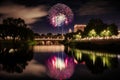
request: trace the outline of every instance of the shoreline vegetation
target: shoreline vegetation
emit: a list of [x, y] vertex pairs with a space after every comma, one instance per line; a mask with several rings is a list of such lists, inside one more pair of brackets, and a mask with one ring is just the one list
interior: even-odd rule
[[84, 30], [79, 29], [75, 32], [67, 33], [65, 36], [65, 40], [63, 41], [63, 45], [64, 44], [71, 47], [72, 48], [84, 49], [89, 50], [104, 51], [116, 53], [120, 53], [120, 40], [119, 36], [118, 27], [117, 25], [113, 23], [111, 24], [104, 23], [101, 19], [96, 19], [98, 18], [89, 20], [88, 25], [87, 23], [86, 27], [83, 28]]
[[35, 45], [36, 43], [36, 41], [32, 40], [26, 40], [28, 41], [24, 40], [26, 41], [16, 40], [13, 42], [13, 40], [0, 40], [0, 47], [7, 47], [5, 46], [10, 47], [18, 47], [26, 45], [31, 46]]
[[34, 32], [29, 28], [28, 27], [24, 20], [20, 18], [17, 18], [9, 17], [5, 19], [4, 18], [1, 24], [0, 25], [0, 47], [9, 46], [18, 47], [24, 45], [33, 45], [34, 43], [34, 39], [33, 41], [34, 37]]
[[86, 50], [90, 50], [101, 51], [109, 52], [113, 53], [120, 54], [120, 40], [119, 39], [117, 40], [103, 40], [93, 41], [95, 40], [87, 41], [77, 41], [73, 40], [66, 42], [68, 41], [64, 42], [66, 41], [62, 41], [65, 43], [62, 43], [66, 46], [70, 46], [68, 47], [74, 48]]

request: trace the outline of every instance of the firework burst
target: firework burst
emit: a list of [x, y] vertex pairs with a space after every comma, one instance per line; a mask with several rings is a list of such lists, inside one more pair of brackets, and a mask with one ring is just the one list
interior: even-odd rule
[[73, 18], [73, 13], [71, 9], [67, 6], [64, 4], [59, 3], [55, 5], [49, 10], [49, 13], [48, 11], [49, 17], [48, 16], [49, 19], [51, 24], [56, 27], [58, 26], [67, 25], [71, 22], [72, 22]]

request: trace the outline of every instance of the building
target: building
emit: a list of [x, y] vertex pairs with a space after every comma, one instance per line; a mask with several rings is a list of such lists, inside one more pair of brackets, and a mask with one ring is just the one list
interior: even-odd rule
[[75, 24], [74, 27], [74, 32], [78, 32], [76, 31], [80, 30], [84, 32], [84, 28], [87, 26], [84, 24]]

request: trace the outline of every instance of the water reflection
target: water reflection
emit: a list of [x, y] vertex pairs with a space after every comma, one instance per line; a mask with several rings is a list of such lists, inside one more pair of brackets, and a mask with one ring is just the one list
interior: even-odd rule
[[[37, 53], [34, 54], [34, 59], [40, 64], [44, 65], [46, 67], [46, 71], [45, 74], [47, 74], [50, 79], [55, 80], [53, 79], [58, 80], [62, 79], [65, 80], [81, 80], [90, 80], [88, 79], [95, 80], [93, 79], [98, 77], [95, 74], [97, 74], [102, 77], [101, 78], [99, 77], [98, 76], [99, 80], [101, 80], [103, 78], [102, 74], [106, 74], [107, 75], [111, 73], [112, 74], [111, 72], [115, 70], [113, 69], [117, 69], [119, 70], [119, 66], [118, 55], [109, 53], [101, 52], [91, 51], [85, 50], [81, 50], [73, 48], [65, 47], [62, 45], [56, 47], [58, 47], [56, 51], [56, 49], [54, 45], [52, 46], [43, 46], [35, 47], [33, 48], [38, 48], [33, 51]], [[47, 64], [46, 66], [46, 62], [47, 60]], [[119, 71], [117, 72], [119, 73]], [[116, 72], [115, 74], [117, 74]], [[38, 49], [40, 50], [37, 50]], [[35, 51], [36, 50], [38, 51]]]
[[73, 56], [75, 60], [75, 61], [77, 64], [82, 63], [87, 66], [90, 71], [91, 69], [91, 72], [95, 74], [101, 73], [105, 72], [103, 71], [107, 69], [117, 68], [118, 66], [118, 56], [117, 55], [103, 52], [90, 51], [86, 50], [73, 49], [69, 49], [65, 48], [68, 50], [67, 54], [71, 54], [71, 56]]
[[18, 48], [16, 47], [1, 47], [0, 50], [0, 70], [3, 71], [10, 73], [15, 73], [13, 72], [22, 73], [25, 68], [28, 64], [27, 61], [30, 61], [32, 59], [33, 55], [33, 53], [32, 48], [31, 48], [27, 46], [22, 46]]
[[62, 53], [56, 56], [53, 56], [48, 59], [47, 65], [49, 72], [49, 74], [48, 75], [53, 78], [56, 79], [61, 79], [59, 80], [66, 79], [67, 79], [71, 77], [74, 71], [74, 65], [75, 67], [74, 63], [74, 59], [71, 57], [64, 56], [66, 55]]
[[64, 46], [62, 45], [51, 45], [53, 46], [49, 45], [41, 45], [43, 46], [36, 45], [38, 46], [34, 46], [33, 49], [35, 53], [46, 52], [59, 52], [64, 51]]
[[109, 77], [116, 77], [120, 72], [120, 59], [119, 61], [120, 55], [111, 54], [109, 53], [92, 51], [75, 49], [76, 48], [63, 47], [65, 46], [61, 45], [40, 46], [37, 45], [33, 47], [23, 46], [14, 48], [16, 47], [7, 48], [9, 47], [0, 48], [0, 77], [6, 77], [7, 75], [8, 80], [9, 80], [10, 77], [18, 77], [17, 80], [59, 80], [105, 80], [109, 80], [111, 79], [107, 77], [110, 75], [112, 75]]

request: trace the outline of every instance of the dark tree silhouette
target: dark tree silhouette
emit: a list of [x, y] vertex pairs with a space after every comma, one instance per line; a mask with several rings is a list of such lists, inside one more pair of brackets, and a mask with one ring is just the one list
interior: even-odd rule
[[110, 24], [110, 25], [103, 23], [104, 22], [100, 19], [91, 19], [88, 23], [84, 31], [84, 37], [89, 36], [89, 32], [94, 29], [97, 35], [100, 36], [100, 34], [102, 31], [106, 31], [109, 30], [111, 34], [112, 35], [109, 35], [107, 36], [116, 35], [118, 34], [118, 27], [114, 24]]
[[7, 38], [7, 34], [8, 35], [6, 31], [7, 31], [6, 28], [7, 27], [2, 24], [0, 24], [0, 38], [4, 39], [4, 41], [6, 36]]
[[108, 24], [108, 28], [112, 34], [113, 35], [118, 35], [118, 28], [114, 23], [109, 25]]
[[7, 36], [12, 37], [13, 41], [13, 43], [16, 39], [19, 40], [30, 40], [34, 38], [34, 34], [32, 30], [28, 28], [27, 27], [27, 26], [24, 20], [20, 18], [7, 18], [3, 20], [3, 24], [0, 25], [0, 37], [3, 39], [5, 39]]
[[47, 37], [51, 37], [50, 38], [54, 35], [51, 33], [47, 33]]
[[100, 34], [100, 33], [104, 28], [105, 30], [105, 27], [106, 23], [105, 25], [101, 19], [91, 19], [88, 23], [88, 24], [85, 29], [84, 31], [84, 35], [87, 36], [88, 36], [88, 33], [93, 29], [98, 33], [96, 34]]
[[23, 71], [26, 67], [28, 65], [28, 61], [30, 61], [33, 57], [33, 52], [32, 48], [28, 48], [30, 47], [26, 45], [22, 46], [16, 47], [4, 47], [0, 48], [0, 69], [7, 72], [12, 73], [16, 72], [19, 73], [23, 72]]

